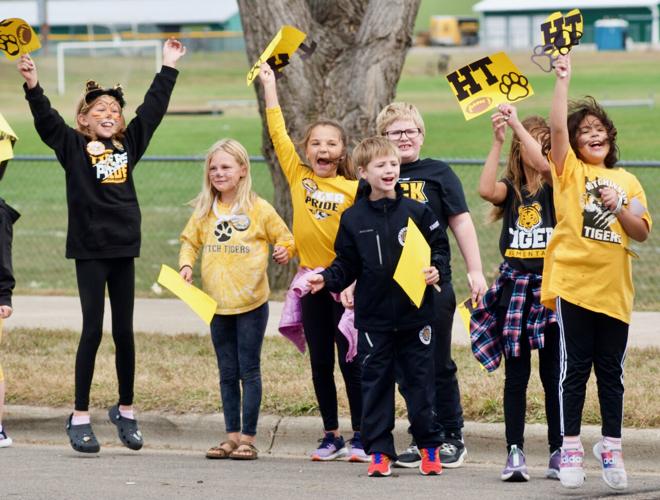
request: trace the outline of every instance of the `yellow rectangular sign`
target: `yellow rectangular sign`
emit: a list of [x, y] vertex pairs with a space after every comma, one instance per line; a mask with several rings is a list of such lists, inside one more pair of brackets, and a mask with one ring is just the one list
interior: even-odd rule
[[306, 37], [305, 33], [292, 26], [284, 25], [273, 39], [247, 74], [247, 86], [251, 84], [259, 73], [259, 69], [262, 63], [267, 62], [271, 65], [276, 73], [289, 64], [289, 60], [293, 54], [300, 46]]
[[417, 307], [420, 308], [426, 289], [425, 277], [422, 268], [429, 267], [431, 260], [431, 250], [429, 245], [425, 238], [412, 219], [409, 217], [406, 233], [405, 241], [401, 255], [394, 274], [394, 279], [406, 293]]
[[217, 302], [203, 291], [188, 283], [173, 269], [166, 265], [162, 265], [160, 273], [157, 282], [168, 289], [188, 305], [205, 323], [210, 324], [217, 308]]
[[39, 38], [30, 25], [20, 18], [8, 18], [0, 22], [0, 51], [4, 52], [8, 59], [13, 60], [17, 58], [22, 54], [27, 54], [41, 48]]
[[499, 52], [481, 59], [449, 73], [446, 77], [452, 91], [458, 101], [466, 120], [470, 120], [485, 113], [503, 103], [515, 103], [533, 95], [533, 89], [527, 77], [523, 75], [510, 59], [505, 52]]
[[1, 164], [14, 157], [13, 152], [13, 146], [17, 139], [16, 135], [0, 112], [0, 164]]

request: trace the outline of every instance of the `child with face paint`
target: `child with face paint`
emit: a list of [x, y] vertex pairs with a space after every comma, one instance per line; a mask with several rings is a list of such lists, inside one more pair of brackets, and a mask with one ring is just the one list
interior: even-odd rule
[[[342, 212], [354, 203], [358, 184], [347, 153], [347, 136], [342, 126], [333, 120], [319, 119], [308, 126], [301, 145], [306, 158], [306, 164], [300, 159], [293, 142], [287, 133], [283, 115], [278, 101], [275, 76], [268, 63], [260, 67], [259, 78], [263, 86], [269, 133], [280, 164], [289, 184], [293, 208], [293, 232], [300, 261], [300, 272], [329, 266], [335, 257], [334, 244]], [[319, 293], [302, 297], [302, 320], [305, 339], [309, 349], [313, 383], [324, 426], [324, 436], [318, 449], [312, 453], [312, 460], [325, 461], [348, 456], [349, 452], [339, 431], [336, 387], [334, 381], [335, 344], [337, 345], [339, 364], [345, 382], [354, 434], [349, 460], [367, 462], [370, 458], [364, 453], [360, 433], [362, 400], [361, 395], [361, 370], [358, 361], [346, 362], [349, 344], [337, 326], [344, 312], [342, 304], [336, 301], [326, 289]]]
[[250, 163], [248, 153], [242, 145], [233, 139], [222, 139], [213, 145], [207, 154], [202, 190], [193, 202], [194, 212], [181, 235], [181, 248], [179, 258], [180, 274], [187, 282], [192, 283], [192, 271], [198, 252], [202, 251], [201, 266], [202, 288], [217, 301], [218, 307], [211, 323], [211, 334], [220, 373], [220, 389], [227, 436], [226, 440], [208, 450], [207, 458], [249, 460], [257, 458], [258, 454], [255, 444], [257, 425], [262, 393], [260, 366], [260, 355], [269, 312], [268, 305], [269, 289], [267, 275], [269, 244], [275, 247], [271, 258], [279, 264], [286, 264], [294, 253], [293, 237], [283, 221], [270, 204], [251, 191]]
[[591, 97], [568, 104], [568, 91], [571, 74], [570, 56], [560, 56], [554, 65], [557, 77], [550, 114], [551, 143], [550, 158], [557, 223], [545, 255], [541, 299], [543, 304], [556, 310], [560, 329], [560, 407], [563, 439], [559, 477], [562, 485], [569, 488], [579, 488], [584, 482], [584, 451], [580, 438], [581, 419], [587, 383], [593, 366], [596, 374], [602, 422], [602, 438], [593, 446], [593, 453], [602, 466], [602, 478], [610, 488], [619, 490], [627, 487], [627, 477], [623, 461], [621, 438], [623, 407], [623, 372], [634, 293], [631, 268], [633, 253], [630, 247], [631, 240], [642, 242], [647, 239], [652, 223], [644, 191], [636, 177], [617, 166], [616, 128], [602, 107]]
[[112, 334], [116, 349], [116, 364], [119, 392], [118, 403], [109, 409], [110, 420], [116, 425], [120, 441], [130, 449], [139, 450], [144, 444], [133, 409], [135, 358], [133, 327], [134, 292], [135, 284], [134, 259], [139, 256], [141, 237], [141, 216], [133, 179], [133, 171], [165, 114], [178, 73], [174, 66], [187, 50], [178, 40], [170, 39], [163, 46], [163, 66], [154, 79], [142, 105], [137, 108], [135, 118], [126, 126], [123, 115], [124, 97], [121, 87], [103, 88], [90, 80], [76, 110], [76, 127], [71, 129], [52, 107], [38, 81], [36, 65], [29, 55], [22, 55], [18, 62], [18, 69], [25, 80], [24, 88], [37, 131], [43, 141], [52, 148], [65, 171], [68, 214], [66, 257], [75, 260], [78, 286], [82, 309], [83, 325], [75, 362], [75, 407], [65, 425], [72, 449], [85, 453], [96, 453], [101, 449], [90, 424], [89, 397], [97, 350], [101, 342], [106, 284], [112, 310]]

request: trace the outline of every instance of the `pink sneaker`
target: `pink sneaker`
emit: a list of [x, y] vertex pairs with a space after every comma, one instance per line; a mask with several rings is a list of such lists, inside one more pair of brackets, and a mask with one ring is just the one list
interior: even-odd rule
[[593, 446], [593, 452], [595, 456], [600, 463], [602, 468], [602, 478], [608, 486], [616, 490], [621, 490], [627, 488], [627, 475], [624, 466], [622, 450], [620, 448], [608, 449], [604, 448], [602, 439]]
[[584, 451], [582, 448], [576, 449], [565, 449], [561, 448], [561, 454], [559, 478], [562, 485], [567, 488], [577, 488], [583, 485], [585, 477], [583, 466], [584, 456]]

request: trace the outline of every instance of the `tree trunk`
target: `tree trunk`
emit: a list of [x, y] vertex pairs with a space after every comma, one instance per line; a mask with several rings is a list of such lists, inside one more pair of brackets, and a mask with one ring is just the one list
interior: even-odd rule
[[[302, 60], [296, 52], [283, 71], [284, 77], [278, 80], [278, 94], [289, 133], [295, 141], [301, 138], [304, 128], [319, 117], [335, 119], [343, 124], [349, 136], [349, 150], [359, 139], [375, 134], [375, 119], [380, 110], [393, 100], [407, 51], [412, 42], [412, 32], [420, 0], [271, 0], [264, 2], [257, 0], [238, 0], [249, 64], [253, 64], [280, 28], [285, 25], [292, 25], [307, 34], [306, 45], [316, 41], [317, 48], [308, 59]], [[267, 129], [262, 87], [255, 82], [263, 128], [262, 150], [270, 169], [274, 186], [274, 207], [288, 224], [293, 220], [288, 185], [277, 162]], [[274, 288], [287, 287], [295, 267], [281, 268], [271, 277]]]

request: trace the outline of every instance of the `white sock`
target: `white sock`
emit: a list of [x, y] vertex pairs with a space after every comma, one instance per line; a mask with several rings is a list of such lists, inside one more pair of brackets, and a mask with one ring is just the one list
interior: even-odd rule
[[579, 435], [574, 437], [564, 437], [563, 440], [562, 448], [566, 450], [578, 450], [583, 449]]
[[607, 450], [611, 450], [615, 449], [619, 450], [623, 447], [622, 446], [621, 438], [616, 438], [604, 436], [606, 437], [603, 437], [602, 445], [603, 443], [603, 448]]
[[119, 409], [119, 412], [122, 417], [125, 418], [129, 419], [134, 420], [134, 414], [133, 410], [123, 410]]
[[90, 424], [91, 420], [90, 415], [83, 415], [79, 416], [73, 415], [71, 421], [71, 425], [79, 425]]

